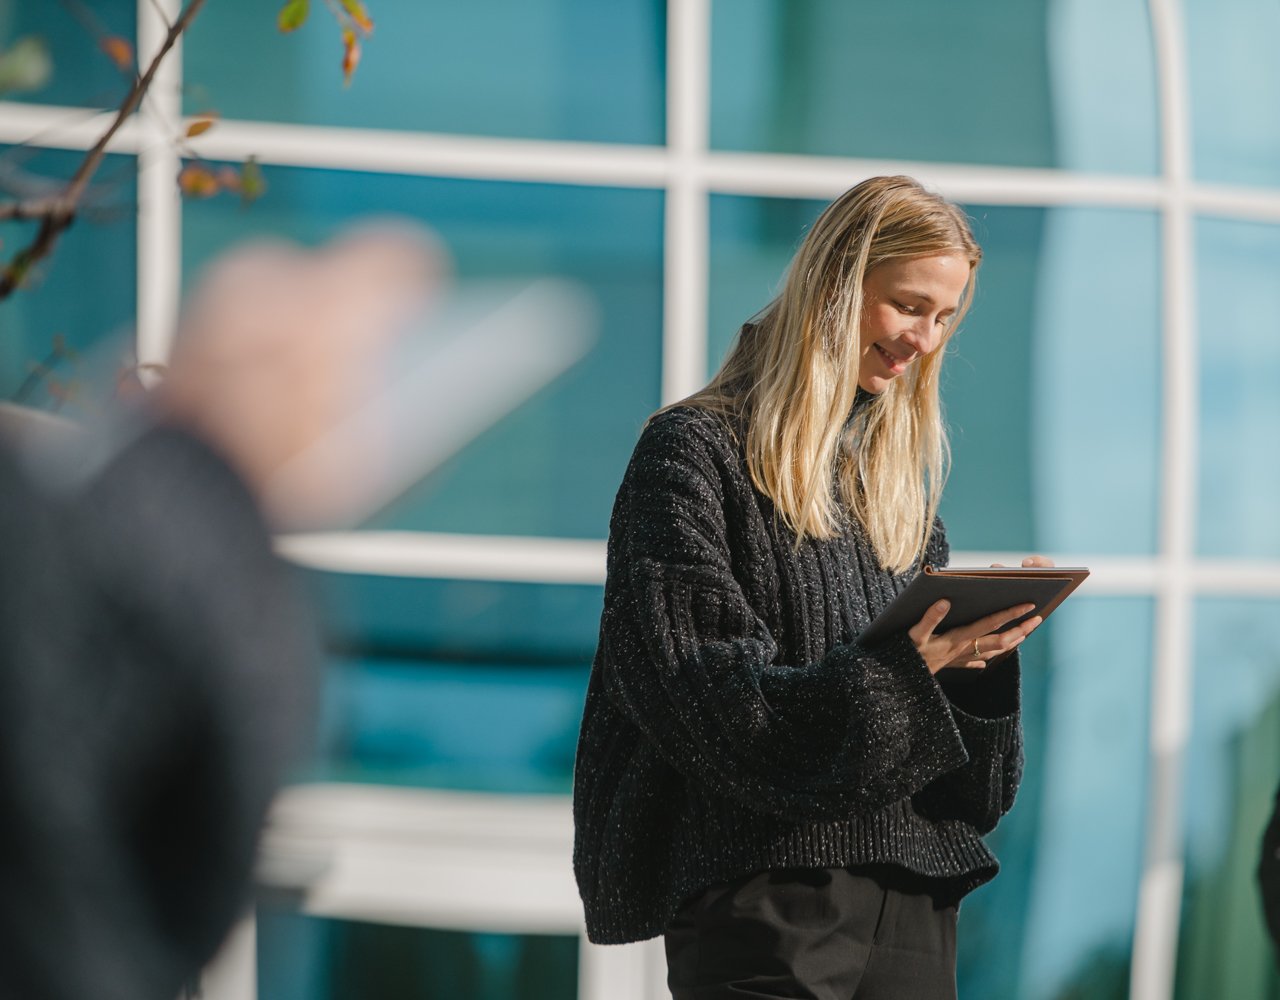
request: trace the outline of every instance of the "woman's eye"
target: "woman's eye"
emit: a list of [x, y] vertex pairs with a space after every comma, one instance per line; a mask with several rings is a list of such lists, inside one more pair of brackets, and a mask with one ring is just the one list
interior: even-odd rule
[[916, 310], [914, 307], [901, 303], [895, 303], [898, 310], [908, 315], [912, 315], [916, 314]]

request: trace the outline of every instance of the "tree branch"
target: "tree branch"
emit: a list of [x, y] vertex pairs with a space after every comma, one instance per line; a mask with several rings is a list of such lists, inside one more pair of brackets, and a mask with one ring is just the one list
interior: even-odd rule
[[190, 0], [189, 4], [168, 30], [162, 44], [143, 73], [136, 77], [120, 106], [111, 125], [90, 150], [62, 191], [54, 196], [0, 205], [0, 219], [40, 219], [40, 226], [32, 242], [13, 256], [0, 277], [0, 300], [8, 297], [21, 283], [33, 264], [47, 256], [54, 247], [60, 234], [70, 226], [76, 215], [80, 201], [89, 182], [105, 157], [109, 143], [121, 126], [137, 108], [150, 86], [161, 63], [204, 4], [205, 0]]

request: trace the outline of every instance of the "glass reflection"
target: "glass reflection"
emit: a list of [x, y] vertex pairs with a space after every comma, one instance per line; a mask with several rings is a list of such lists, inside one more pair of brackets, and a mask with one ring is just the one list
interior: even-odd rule
[[342, 659], [332, 663], [325, 684], [319, 765], [309, 778], [315, 780], [525, 794], [570, 794], [577, 734], [586, 689], [587, 663], [560, 665], [532, 663], [434, 662], [388, 658]]
[[1003, 867], [995, 881], [977, 891], [962, 907], [959, 941], [960, 995], [1003, 1000], [1090, 1000], [1127, 996], [1129, 944], [1134, 927], [1142, 852], [1152, 605], [1147, 599], [1093, 599], [1076, 595], [1023, 648], [1023, 707], [1027, 761], [1023, 784], [1014, 807], [989, 840]]
[[1273, 40], [1280, 31], [1280, 7], [1268, 0], [1186, 0], [1181, 5], [1186, 20], [1187, 72], [1192, 124], [1192, 157], [1196, 178], [1221, 183], [1271, 186], [1280, 183], [1280, 132], [1271, 125], [1280, 115], [1280, 66], [1275, 59]]
[[266, 23], [245, 27], [253, 3], [208, 4], [184, 51], [188, 113], [215, 106], [227, 117], [305, 124], [563, 140], [661, 144], [665, 127], [665, 5], [657, 0], [492, 0], [463, 4], [420, 3], [415, 0], [382, 0], [369, 5], [377, 26], [350, 87], [341, 85], [339, 29], [322, 5], [315, 5], [309, 23], [296, 33], [283, 37]]
[[1203, 218], [1196, 225], [1199, 412], [1199, 491], [1197, 549], [1200, 555], [1254, 559], [1280, 557], [1280, 521], [1276, 516], [1275, 496], [1280, 495], [1280, 455], [1275, 446], [1275, 433], [1280, 424], [1280, 340], [1273, 332], [1272, 318], [1280, 314], [1280, 287], [1274, 279], [1280, 264], [1280, 226]]
[[1265, 930], [1254, 876], [1262, 834], [1280, 777], [1280, 639], [1273, 626], [1280, 613], [1280, 600], [1223, 597], [1201, 599], [1196, 604], [1192, 725], [1184, 763], [1185, 782], [1182, 793], [1186, 864], [1175, 996], [1180, 1000], [1207, 997], [1271, 997], [1280, 991], [1272, 947]]
[[317, 757], [301, 776], [305, 779], [512, 793], [568, 794], [589, 665], [595, 649], [602, 598], [602, 587], [311, 573], [306, 578], [321, 604], [331, 659], [326, 673]]
[[1139, 0], [1062, 0], [1034, 3], [1012, 0], [963, 5], [934, 0], [905, 4], [890, 0], [864, 0], [856, 5], [836, 0], [720, 0], [713, 5], [711, 144], [716, 149], [1076, 169], [1124, 173], [1153, 173], [1157, 168], [1156, 113], [1151, 35], [1145, 5]]

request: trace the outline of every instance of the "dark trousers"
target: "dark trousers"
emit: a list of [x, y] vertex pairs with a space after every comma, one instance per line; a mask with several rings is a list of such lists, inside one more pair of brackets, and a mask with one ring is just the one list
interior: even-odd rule
[[805, 869], [767, 872], [711, 887], [685, 904], [664, 933], [671, 991], [674, 1000], [751, 1000], [755, 998], [806, 998], [810, 1000], [956, 1000], [955, 962], [956, 905], [938, 902], [885, 871]]

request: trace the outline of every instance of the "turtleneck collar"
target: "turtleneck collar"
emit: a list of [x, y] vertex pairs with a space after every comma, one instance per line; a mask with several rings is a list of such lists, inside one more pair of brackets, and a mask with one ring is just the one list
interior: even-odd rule
[[846, 422], [846, 426], [850, 423], [861, 413], [877, 398], [877, 394], [869, 392], [859, 386]]

